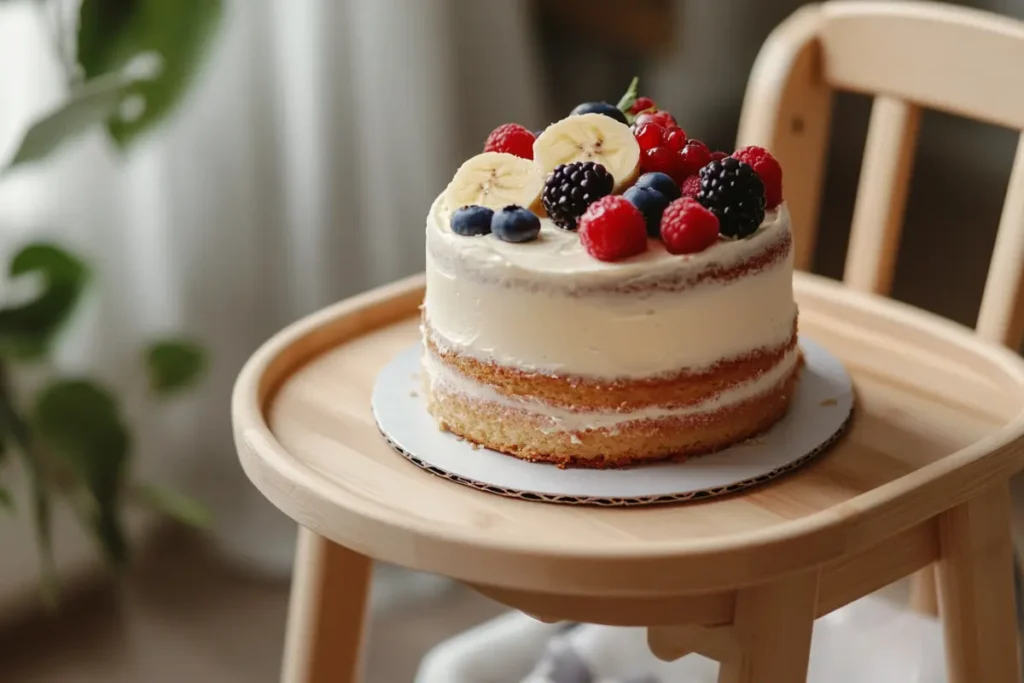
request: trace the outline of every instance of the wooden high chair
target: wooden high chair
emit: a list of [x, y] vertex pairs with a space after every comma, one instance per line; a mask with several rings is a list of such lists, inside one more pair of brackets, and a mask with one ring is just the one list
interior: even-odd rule
[[844, 285], [802, 272], [794, 278], [802, 331], [844, 359], [858, 392], [855, 418], [846, 437], [814, 463], [750, 492], [696, 504], [629, 509], [558, 506], [505, 498], [463, 487], [423, 472], [392, 452], [377, 431], [368, 403], [374, 377], [395, 353], [415, 343], [423, 279], [414, 277], [345, 301], [293, 324], [262, 346], [243, 369], [233, 395], [233, 421], [241, 463], [262, 493], [301, 525], [282, 681], [289, 683], [353, 683], [358, 680], [364, 613], [372, 558], [447, 575], [538, 618], [648, 627], [650, 647], [662, 659], [698, 652], [722, 661], [721, 683], [797, 683], [805, 680], [813, 619], [934, 563], [952, 683], [1018, 683], [1008, 479], [1024, 467], [1024, 362], [1008, 349], [1021, 341], [1024, 274], [1024, 145], [1019, 146], [976, 332], [878, 295], [890, 286], [920, 107], [938, 108], [1021, 130], [1024, 126], [1024, 88], [1015, 88], [1005, 75], [1024, 73], [1024, 26], [1010, 20], [941, 5], [833, 2], [800, 10], [772, 34], [758, 58], [748, 90], [738, 143], [768, 145], [783, 160], [799, 265], [806, 266], [812, 252], [833, 89], [876, 94]]

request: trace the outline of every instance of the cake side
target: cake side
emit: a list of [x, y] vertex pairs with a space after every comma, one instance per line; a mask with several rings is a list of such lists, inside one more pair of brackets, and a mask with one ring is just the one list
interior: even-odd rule
[[423, 361], [429, 409], [443, 428], [473, 442], [504, 453], [534, 461], [552, 462], [561, 466], [619, 467], [676, 457], [710, 453], [757, 434], [772, 426], [787, 411], [802, 364], [802, 355], [796, 347], [771, 370], [717, 392], [709, 389], [706, 400], [686, 406], [651, 405], [633, 410], [571, 410], [533, 399], [514, 399], [497, 393], [493, 388], [459, 375], [427, 352]]

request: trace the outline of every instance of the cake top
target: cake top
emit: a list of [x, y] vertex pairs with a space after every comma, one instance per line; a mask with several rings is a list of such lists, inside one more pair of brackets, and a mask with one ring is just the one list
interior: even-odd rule
[[[638, 97], [636, 78], [618, 103], [590, 102], [579, 105], [565, 118], [535, 133], [518, 124], [505, 124], [492, 131], [481, 152], [462, 164], [433, 208], [429, 221], [443, 239], [468, 239], [465, 248], [510, 265], [526, 258], [531, 268], [559, 272], [595, 273], [610, 267], [646, 269], [667, 261], [727, 262], [741, 259], [787, 224], [782, 199], [782, 168], [770, 153], [761, 147], [747, 147], [731, 153], [712, 151], [697, 139], [689, 137], [669, 112], [659, 109], [650, 98]], [[749, 240], [760, 244], [738, 245]]]

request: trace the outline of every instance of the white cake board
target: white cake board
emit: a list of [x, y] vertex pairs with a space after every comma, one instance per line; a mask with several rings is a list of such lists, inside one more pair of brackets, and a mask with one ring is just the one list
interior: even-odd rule
[[826, 449], [842, 434], [854, 407], [852, 384], [841, 362], [815, 341], [800, 337], [805, 364], [788, 414], [767, 432], [729, 448], [704, 456], [692, 457], [682, 462], [668, 461], [617, 469], [559, 468], [551, 463], [533, 463], [471, 444], [449, 432], [440, 430], [427, 409], [419, 375], [422, 347], [418, 344], [398, 354], [379, 374], [372, 394], [372, 409], [380, 429], [392, 447], [417, 466], [455, 482], [500, 495], [545, 502], [615, 506], [669, 503], [699, 499], [733, 492], [767, 481], [798, 467]]

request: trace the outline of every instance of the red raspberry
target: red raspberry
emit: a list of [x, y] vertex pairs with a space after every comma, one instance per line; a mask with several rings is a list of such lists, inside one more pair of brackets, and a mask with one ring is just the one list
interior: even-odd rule
[[602, 261], [614, 261], [626, 258], [642, 253], [647, 247], [646, 223], [643, 214], [631, 203], [621, 195], [608, 195], [591, 204], [580, 218], [578, 230], [582, 244], [589, 254]]
[[711, 155], [710, 151], [705, 144], [695, 139], [689, 139], [686, 144], [678, 153], [678, 158], [677, 165], [680, 182], [687, 177], [698, 173], [700, 169], [711, 161]]
[[783, 172], [780, 164], [766, 149], [756, 146], [749, 146], [733, 152], [732, 157], [737, 159], [751, 166], [762, 180], [765, 188], [766, 208], [771, 209], [779, 205], [783, 198], [782, 176]]
[[650, 97], [637, 97], [629, 112], [635, 115], [647, 110], [655, 108], [656, 106], [655, 102]]
[[667, 145], [669, 147], [675, 152], [680, 151], [685, 145], [687, 141], [687, 137], [685, 131], [682, 129], [677, 127], [666, 131], [664, 138]]
[[673, 116], [668, 111], [658, 111], [654, 112], [643, 112], [637, 116], [634, 122], [637, 127], [650, 122], [656, 123], [666, 129], [678, 127], [677, 123]]
[[695, 198], [700, 190], [700, 176], [695, 174], [687, 177], [681, 184], [681, 196]]
[[683, 197], [671, 203], [664, 211], [661, 221], [661, 236], [667, 250], [670, 254], [690, 254], [700, 252], [708, 248], [718, 240], [719, 230], [719, 222], [715, 214], [703, 206], [695, 198]]
[[509, 123], [498, 127], [487, 138], [484, 148], [484, 152], [503, 152], [527, 159], [533, 159], [533, 145], [536, 135], [519, 124]]
[[646, 123], [636, 128], [634, 134], [641, 149], [648, 150], [661, 145], [664, 139], [664, 130], [660, 125], [653, 123]]
[[729, 156], [726, 152], [722, 151], [715, 151], [711, 153], [711, 157], [712, 161], [720, 160]]

